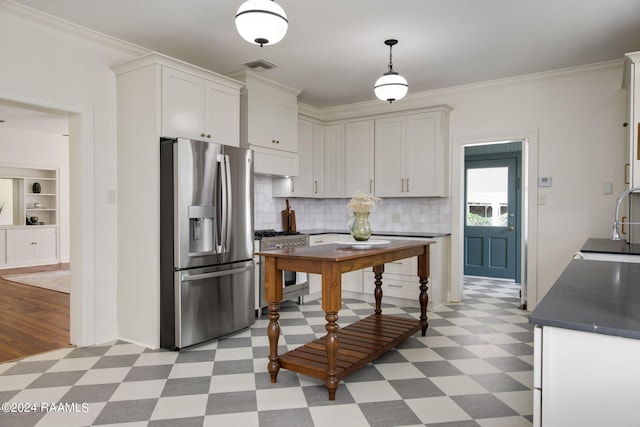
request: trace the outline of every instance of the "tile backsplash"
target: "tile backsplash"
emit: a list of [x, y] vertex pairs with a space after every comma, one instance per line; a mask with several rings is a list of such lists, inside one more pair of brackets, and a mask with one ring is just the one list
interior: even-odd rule
[[[387, 198], [378, 203], [370, 217], [371, 226], [373, 230], [398, 232], [405, 231], [411, 231], [441, 233], [451, 233], [451, 198]], [[347, 207], [348, 199], [327, 199], [289, 198], [291, 207], [296, 213], [296, 223], [299, 230], [316, 229], [347, 230], [350, 216], [350, 212]], [[286, 208], [284, 198], [272, 198], [272, 177], [257, 174], [254, 181], [255, 203], [254, 209], [255, 229], [271, 229], [282, 230], [281, 217], [281, 211]]]

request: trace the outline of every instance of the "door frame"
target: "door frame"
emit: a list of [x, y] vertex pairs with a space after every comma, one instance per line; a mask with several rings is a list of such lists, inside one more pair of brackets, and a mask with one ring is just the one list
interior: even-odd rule
[[[514, 211], [515, 234], [513, 244], [509, 251], [513, 250], [513, 257], [514, 279], [516, 283], [521, 283], [520, 253], [521, 249], [520, 240], [521, 233], [520, 230], [522, 222], [521, 218], [522, 214], [522, 145], [521, 141], [515, 141], [521, 145], [517, 151], [494, 152], [490, 152], [478, 154], [468, 154], [465, 148], [465, 175], [468, 171], [469, 167], [468, 163], [473, 162], [485, 164], [511, 162], [510, 165], [515, 169], [512, 171], [514, 180], [512, 191], [514, 192], [509, 195], [509, 208]], [[467, 190], [466, 185], [467, 181], [465, 178], [465, 206], [466, 204]], [[463, 227], [466, 242], [466, 235], [468, 229]], [[465, 248], [465, 257], [468, 253], [468, 248]], [[494, 146], [499, 144], [485, 144], [488, 146]], [[506, 166], [501, 164], [500, 166]]]
[[451, 147], [451, 187], [452, 209], [451, 252], [451, 285], [449, 299], [454, 302], [459, 302], [463, 301], [464, 253], [464, 174], [464, 146], [522, 141], [522, 208], [520, 236], [521, 257], [520, 262], [520, 273], [522, 284], [521, 305], [526, 304], [527, 310], [533, 310], [537, 303], [537, 247], [538, 243], [537, 214], [538, 149], [539, 133], [538, 129], [509, 131], [483, 135], [476, 135], [452, 138]]
[[22, 89], [16, 89], [0, 86], [0, 99], [16, 102], [41, 109], [48, 109], [68, 114], [69, 124], [69, 194], [70, 238], [69, 242], [70, 258], [73, 263], [70, 272], [70, 320], [69, 331], [71, 344], [82, 346], [92, 345], [103, 338], [96, 338], [95, 321], [96, 304], [95, 273], [95, 208], [94, 197], [94, 112], [92, 106], [82, 105]]

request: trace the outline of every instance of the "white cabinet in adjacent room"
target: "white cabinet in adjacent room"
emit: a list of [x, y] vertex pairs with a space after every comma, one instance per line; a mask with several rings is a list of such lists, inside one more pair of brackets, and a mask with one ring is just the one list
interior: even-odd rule
[[380, 197], [444, 197], [448, 195], [448, 111], [435, 111], [417, 114], [401, 115], [377, 119], [375, 123], [375, 194]]
[[14, 266], [53, 263], [57, 261], [57, 239], [55, 227], [37, 226], [27, 226], [23, 227], [10, 228], [6, 230], [6, 241], [7, 264]]
[[210, 141], [226, 145], [239, 146], [240, 119], [240, 97], [239, 90], [200, 77], [189, 73], [168, 67], [162, 67], [162, 135], [168, 137], [182, 137]]
[[6, 230], [4, 229], [0, 229], [0, 268], [1, 268], [5, 267], [7, 263], [6, 250]]

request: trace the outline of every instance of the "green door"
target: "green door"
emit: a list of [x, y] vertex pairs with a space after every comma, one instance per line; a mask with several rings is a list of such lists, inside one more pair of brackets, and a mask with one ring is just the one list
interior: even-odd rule
[[478, 155], [465, 157], [465, 204], [466, 210], [464, 232], [464, 274], [468, 275], [511, 279], [520, 282], [519, 261], [520, 257], [519, 238], [519, 187], [519, 153], [513, 154], [504, 153], [500, 155]]

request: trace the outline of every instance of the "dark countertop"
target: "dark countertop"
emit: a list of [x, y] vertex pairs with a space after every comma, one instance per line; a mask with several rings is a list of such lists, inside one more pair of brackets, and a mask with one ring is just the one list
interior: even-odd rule
[[636, 339], [640, 339], [640, 264], [589, 260], [572, 260], [552, 287], [529, 316], [529, 323], [534, 324]]
[[617, 254], [632, 255], [640, 255], [640, 244], [630, 244], [623, 240], [616, 240], [597, 238], [589, 238], [585, 243], [581, 249], [581, 252], [583, 252]]
[[[417, 232], [374, 232], [373, 235], [376, 236], [404, 237], [419, 238], [433, 238], [438, 237], [449, 236], [450, 233]], [[307, 229], [305, 230], [299, 230], [297, 231], [303, 234], [313, 235], [330, 234], [343, 234], [348, 235], [351, 233], [347, 230], [321, 229]]]

